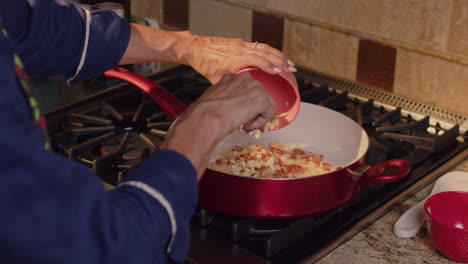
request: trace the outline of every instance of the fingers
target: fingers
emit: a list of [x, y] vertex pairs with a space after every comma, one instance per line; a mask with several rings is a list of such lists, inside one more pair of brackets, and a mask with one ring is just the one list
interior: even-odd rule
[[[251, 130], [264, 127], [267, 121], [273, 117], [274, 113], [275, 102], [263, 85], [252, 77], [248, 72], [237, 75], [232, 75], [227, 77], [223, 77], [221, 82], [224, 86], [225, 81], [229, 81], [233, 84], [232, 87], [231, 94], [235, 94], [236, 100], [231, 101], [232, 105], [228, 108], [236, 110], [232, 111], [234, 115], [231, 120], [237, 123], [233, 127], [233, 129], [239, 128], [240, 125], [244, 125], [244, 129]], [[218, 89], [223, 87], [217, 87]]]
[[259, 130], [262, 132], [266, 131], [265, 130], [265, 127], [268, 121], [270, 121], [270, 119], [267, 119], [263, 117], [260, 116], [255, 119], [248, 122], [250, 123], [246, 124], [245, 124], [243, 128], [245, 132], [249, 133], [255, 130]]
[[297, 71], [293, 62], [286, 57], [282, 52], [264, 43], [254, 42], [248, 42], [241, 39], [237, 39], [216, 37], [206, 37], [198, 36], [194, 50], [190, 62], [190, 66], [207, 78], [211, 83], [216, 84], [219, 82], [222, 76], [229, 73], [233, 74], [243, 68], [252, 66], [257, 67], [271, 74], [276, 74], [280, 72], [293, 72]]
[[295, 64], [290, 60], [280, 51], [264, 43], [252, 42], [246, 44], [254, 54], [261, 56], [254, 59], [257, 60], [263, 60], [263, 62], [257, 62], [261, 66], [266, 66], [270, 63], [275, 66], [271, 67], [261, 68], [263, 70], [273, 74], [283, 71], [290, 72], [296, 72]]
[[[276, 63], [273, 63], [271, 59], [266, 59], [265, 56], [260, 55], [256, 53], [252, 53], [252, 54], [244, 56], [240, 62], [242, 64], [248, 64], [255, 67], [259, 68], [264, 71], [271, 74], [276, 74], [285, 71], [289, 72], [288, 66], [284, 66], [284, 63], [275, 60]], [[282, 66], [278, 66], [279, 63]]]
[[[264, 51], [264, 52], [272, 54], [282, 59], [287, 61], [288, 59], [283, 53], [275, 48], [272, 47], [267, 44], [263, 43], [259, 43], [255, 42], [258, 44], [254, 45], [255, 50], [260, 51]], [[292, 64], [291, 66], [293, 66]]]
[[247, 72], [237, 75], [227, 74], [223, 76], [217, 84], [210, 87], [191, 106], [190, 108], [205, 109], [201, 118], [207, 118], [219, 120], [217, 128], [224, 132], [220, 133], [224, 136], [239, 128], [243, 125], [244, 130], [249, 131], [257, 129], [263, 129], [268, 121], [274, 117], [275, 102], [266, 89]]
[[243, 129], [248, 132], [257, 129], [263, 130], [267, 122], [272, 119], [274, 115], [275, 103], [274, 99], [270, 95], [263, 86], [259, 82], [255, 80], [250, 76], [246, 77], [249, 84], [251, 87], [249, 93], [250, 99], [247, 108], [251, 108], [250, 115], [248, 121], [243, 124]]

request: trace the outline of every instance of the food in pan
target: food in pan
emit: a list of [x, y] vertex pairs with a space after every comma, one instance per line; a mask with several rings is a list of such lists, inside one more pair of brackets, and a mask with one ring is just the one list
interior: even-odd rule
[[209, 168], [226, 173], [235, 175], [259, 178], [296, 178], [319, 175], [341, 169], [338, 166], [325, 162], [323, 155], [319, 155], [303, 150], [296, 146], [289, 146], [277, 144], [270, 144], [267, 146], [260, 144], [251, 144], [242, 146], [235, 146], [223, 149], [215, 154], [215, 160], [209, 164]]
[[[265, 124], [264, 130], [266, 131], [269, 131], [274, 130], [278, 128], [280, 122], [280, 118], [286, 116], [287, 114], [288, 113], [283, 113], [275, 116]], [[254, 137], [258, 140], [263, 132], [262, 133], [263, 130], [259, 129], [255, 129], [255, 130], [248, 132], [248, 134]], [[244, 125], [240, 125], [240, 130], [245, 132], [244, 127]]]
[[280, 119], [288, 114], [287, 112], [280, 114], [275, 116], [270, 120], [267, 122], [264, 129], [267, 131], [271, 130], [275, 130], [279, 125]]

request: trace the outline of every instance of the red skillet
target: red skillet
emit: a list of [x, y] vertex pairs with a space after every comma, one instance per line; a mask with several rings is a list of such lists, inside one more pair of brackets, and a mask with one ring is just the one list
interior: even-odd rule
[[[362, 185], [397, 181], [407, 175], [410, 170], [411, 166], [406, 160], [394, 160], [384, 161], [371, 167], [367, 165], [367, 155], [369, 144], [369, 139], [366, 133], [357, 123], [340, 113], [323, 107], [301, 102], [300, 111], [294, 122], [282, 129], [265, 133], [259, 140], [264, 143], [278, 143], [299, 145], [305, 150], [324, 155], [326, 161], [339, 165], [342, 169], [321, 175], [294, 179], [274, 179], [252, 178], [222, 173], [208, 168], [199, 184], [199, 204], [207, 208], [233, 215], [261, 218], [290, 218], [321, 213], [335, 208], [350, 200], [358, 194]], [[106, 76], [119, 78], [138, 86], [150, 94], [157, 103], [164, 101], [160, 105], [165, 112], [173, 116], [181, 113], [184, 107], [175, 97], [166, 95], [166, 91], [149, 80], [128, 71], [106, 72]], [[235, 131], [224, 139], [216, 148], [222, 147], [247, 144], [253, 142], [258, 142], [254, 138], [239, 131]], [[387, 170], [393, 168], [393, 172], [386, 174]], [[160, 92], [164, 94], [162, 98]]]
[[[208, 169], [200, 182], [199, 193], [199, 203], [207, 208], [234, 215], [261, 218], [290, 218], [321, 213], [337, 207], [350, 200], [358, 194], [362, 185], [369, 184], [392, 182], [398, 180], [407, 175], [411, 167], [408, 161], [402, 160], [390, 160], [382, 162], [370, 167], [366, 164], [369, 141], [367, 134], [357, 123], [342, 114], [324, 107], [306, 103], [301, 103], [301, 109], [295, 121], [283, 129], [264, 133], [259, 141], [265, 143], [276, 143], [298, 145], [305, 150], [324, 155], [325, 161], [339, 165], [342, 169], [332, 172], [310, 177], [289, 179], [276, 179], [252, 178], [232, 175]], [[252, 137], [236, 131], [219, 143], [218, 148], [258, 142]], [[391, 173], [384, 173], [389, 169], [393, 169]]]

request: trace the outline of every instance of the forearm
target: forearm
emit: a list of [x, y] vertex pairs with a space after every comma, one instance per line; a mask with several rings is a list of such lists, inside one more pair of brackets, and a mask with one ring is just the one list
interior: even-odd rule
[[183, 64], [188, 64], [190, 53], [191, 55], [191, 45], [194, 35], [188, 31], [167, 31], [146, 26], [130, 23], [131, 31], [130, 40], [124, 54], [119, 63], [120, 64], [127, 64], [140, 63], [154, 61], [158, 61], [171, 62]]

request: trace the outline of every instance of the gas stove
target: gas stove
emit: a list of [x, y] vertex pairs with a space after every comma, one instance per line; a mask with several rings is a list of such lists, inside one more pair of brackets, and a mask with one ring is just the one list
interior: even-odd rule
[[[376, 89], [309, 70], [300, 69], [296, 74], [302, 101], [327, 107], [342, 113], [353, 119], [365, 129], [370, 138], [369, 159], [370, 164], [389, 159], [406, 159], [413, 165], [412, 173], [404, 179], [394, 183], [364, 187], [360, 194], [344, 205], [331, 211], [318, 215], [286, 220], [252, 219], [226, 215], [203, 208], [198, 208], [192, 220], [192, 245], [186, 261], [190, 263], [295, 263], [306, 258], [311, 262], [319, 259], [374, 221], [405, 197], [421, 189], [440, 175], [443, 167], [465, 156], [468, 144], [467, 117], [384, 92]], [[145, 94], [137, 88], [127, 84], [120, 84], [46, 113], [49, 135], [53, 150], [79, 162], [93, 170], [98, 177], [112, 185], [118, 184], [127, 171], [150, 155], [163, 141], [171, 122], [156, 104]], [[187, 104], [193, 102], [211, 83], [187, 66], [178, 66], [149, 77]]]

